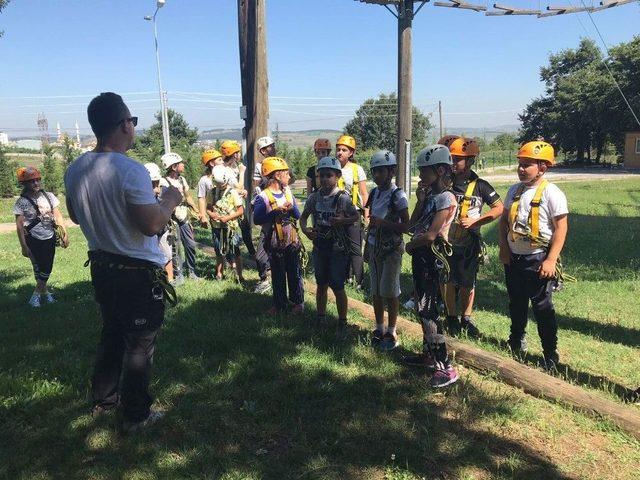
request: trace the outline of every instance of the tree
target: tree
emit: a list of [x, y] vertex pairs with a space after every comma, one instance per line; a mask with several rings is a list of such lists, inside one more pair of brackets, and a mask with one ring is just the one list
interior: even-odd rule
[[44, 188], [49, 191], [57, 195], [64, 192], [64, 187], [62, 167], [59, 161], [55, 156], [55, 152], [52, 146], [46, 144], [42, 146], [42, 151], [44, 158], [42, 166], [42, 177]]
[[[10, 0], [0, 0], [0, 14], [5, 7], [6, 7]], [[4, 32], [3, 30], [0, 30], [0, 38], [3, 36]]]
[[75, 145], [71, 138], [67, 135], [63, 133], [62, 156], [66, 166], [69, 166], [82, 152]]
[[[388, 94], [380, 94], [377, 99], [368, 99], [356, 110], [355, 117], [347, 123], [344, 129], [345, 133], [354, 137], [359, 145], [359, 149], [386, 149], [396, 151], [397, 121], [397, 97], [395, 93]], [[424, 145], [427, 131], [432, 127], [428, 117], [413, 106], [412, 111], [413, 145], [415, 151]]]
[[491, 143], [495, 146], [496, 149], [501, 150], [512, 150], [518, 146], [517, 136], [513, 134], [509, 133], [501, 133], [495, 137]]
[[15, 162], [11, 162], [5, 154], [3, 146], [0, 144], [0, 197], [7, 198], [14, 196], [16, 192], [17, 179], [15, 175], [16, 167]]
[[[190, 186], [194, 187], [202, 173], [201, 152], [195, 144], [199, 136], [197, 128], [191, 128], [188, 123], [181, 114], [169, 108], [167, 112], [171, 145], [171, 150], [181, 155], [185, 164], [185, 176]], [[150, 162], [156, 163], [162, 167], [160, 163], [160, 158], [164, 152], [161, 112], [155, 114], [156, 122], [140, 136], [136, 137], [133, 148], [130, 155], [143, 163]]]

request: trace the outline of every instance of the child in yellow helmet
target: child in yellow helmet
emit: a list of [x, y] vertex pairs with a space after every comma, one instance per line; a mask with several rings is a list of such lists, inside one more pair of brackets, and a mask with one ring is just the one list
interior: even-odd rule
[[542, 345], [544, 358], [542, 366], [549, 370], [555, 369], [559, 361], [557, 346], [557, 321], [551, 296], [557, 279], [556, 268], [560, 254], [565, 242], [568, 228], [568, 208], [566, 196], [556, 185], [547, 181], [544, 176], [550, 166], [556, 162], [554, 148], [543, 140], [524, 143], [517, 154], [519, 183], [512, 186], [506, 195], [504, 211], [501, 218], [499, 239], [500, 251], [500, 260], [504, 265], [507, 290], [509, 297], [509, 310], [511, 321], [511, 329], [508, 341], [513, 353], [526, 353], [527, 345], [525, 336], [529, 303], [531, 303]]
[[[485, 180], [481, 178], [471, 169], [480, 153], [477, 141], [471, 138], [457, 137], [449, 141], [448, 147], [452, 157], [454, 176], [452, 191], [456, 196], [459, 207], [449, 232], [449, 241], [452, 245], [453, 254], [449, 258], [450, 280], [445, 287], [445, 301], [447, 313], [447, 326], [450, 334], [457, 334], [461, 329], [472, 337], [477, 337], [480, 333], [471, 318], [475, 293], [476, 279], [483, 253], [480, 227], [494, 221], [502, 215], [503, 209], [502, 200], [493, 187]], [[459, 297], [461, 317], [458, 313], [456, 297]], [[489, 211], [482, 214], [483, 205], [489, 206]]]
[[304, 310], [304, 295], [300, 257], [301, 245], [297, 230], [296, 222], [300, 217], [300, 212], [296, 201], [288, 185], [290, 177], [289, 167], [284, 159], [277, 157], [268, 157], [262, 161], [262, 174], [268, 181], [266, 188], [256, 198], [254, 204], [254, 223], [265, 227], [264, 245], [269, 257], [271, 272], [274, 305], [267, 313], [274, 314], [287, 310], [289, 300], [293, 303], [293, 314], [302, 314]]
[[[354, 156], [356, 149], [356, 140], [352, 137], [348, 135], [343, 135], [336, 141], [336, 157], [340, 162], [342, 171], [342, 175], [337, 186], [347, 192], [352, 198], [352, 203], [365, 219], [369, 216], [365, 206], [368, 200], [368, 192], [366, 183], [367, 179], [364, 169], [354, 161]], [[356, 286], [361, 288], [363, 283], [363, 256], [362, 252], [364, 236], [364, 226], [361, 220], [349, 228], [349, 235], [354, 246], [351, 258], [351, 269], [355, 279]]]

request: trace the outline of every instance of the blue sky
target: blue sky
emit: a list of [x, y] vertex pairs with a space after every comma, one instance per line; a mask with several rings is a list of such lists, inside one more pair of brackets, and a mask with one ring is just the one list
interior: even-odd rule
[[[19, 129], [35, 131], [37, 112], [46, 112], [52, 131], [58, 121], [64, 130], [72, 130], [76, 119], [87, 134], [86, 105], [92, 96], [102, 91], [121, 92], [142, 126], [149, 126], [158, 103], [152, 24], [142, 18], [154, 12], [154, 0], [13, 0], [0, 16], [0, 29], [6, 32], [0, 43], [0, 129], [16, 135]], [[436, 110], [438, 99], [443, 102], [445, 127], [492, 127], [516, 123], [519, 110], [544, 90], [538, 75], [550, 52], [576, 47], [581, 37], [597, 35], [586, 14], [539, 19], [535, 17], [487, 17], [479, 13], [437, 7], [427, 3], [414, 20], [413, 40], [414, 68], [414, 104], [427, 114]], [[282, 129], [341, 128], [363, 99], [396, 89], [397, 22], [385, 8], [349, 0], [267, 0], [267, 33], [271, 112], [269, 125]], [[166, 6], [157, 14], [163, 86], [169, 93], [169, 106], [183, 113], [190, 123], [201, 128], [241, 126], [239, 117], [240, 91], [236, 0], [166, 0]], [[631, 39], [638, 31], [638, 2], [592, 15], [609, 46]], [[524, 8], [545, 8], [547, 2], [511, 0], [511, 4]], [[562, 0], [575, 5], [581, 0]]]

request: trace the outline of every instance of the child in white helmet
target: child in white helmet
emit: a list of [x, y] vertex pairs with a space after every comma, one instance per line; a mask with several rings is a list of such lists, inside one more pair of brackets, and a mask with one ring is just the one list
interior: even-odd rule
[[[172, 258], [172, 242], [176, 240], [171, 231], [172, 222], [169, 223], [162, 232], [158, 233], [159, 246], [162, 252], [165, 256], [167, 260], [164, 267], [167, 274], [167, 277], [170, 282], [174, 281]], [[162, 175], [159, 166], [153, 162], [149, 162], [144, 165], [149, 174], [156, 199], [161, 199], [162, 189], [160, 182]]]
[[[323, 327], [326, 323], [327, 292], [330, 287], [335, 295], [338, 314], [338, 328], [343, 329], [347, 321], [348, 299], [344, 289], [351, 252], [351, 243], [345, 226], [359, 221], [359, 214], [352, 202], [350, 196], [336, 186], [342, 173], [339, 161], [333, 157], [325, 157], [320, 159], [314, 172], [318, 172], [319, 188], [308, 197], [300, 220], [301, 230], [313, 243], [313, 259], [314, 273], [317, 286], [316, 297], [318, 324]], [[307, 218], [313, 217], [313, 228], [307, 228]]]
[[[441, 286], [446, 282], [447, 257], [450, 252], [447, 240], [449, 228], [454, 219], [457, 206], [457, 201], [451, 190], [453, 180], [451, 156], [447, 147], [440, 145], [434, 145], [424, 149], [419, 153], [416, 163], [420, 171], [421, 186], [416, 191], [417, 203], [410, 219], [410, 230], [413, 234], [413, 238], [406, 246], [406, 250], [412, 257], [412, 270], [418, 313], [423, 330], [423, 351], [420, 355], [405, 357], [405, 363], [412, 365], [424, 366], [435, 371], [430, 382], [432, 387], [444, 387], [457, 381], [458, 375], [449, 358], [441, 325], [439, 321], [438, 303]], [[430, 194], [425, 193], [430, 187]]]
[[211, 220], [213, 245], [216, 253], [216, 279], [221, 280], [224, 274], [224, 257], [225, 255], [236, 270], [238, 281], [242, 284], [244, 280], [242, 270], [242, 260], [240, 250], [240, 245], [242, 241], [240, 229], [239, 220], [244, 214], [244, 203], [237, 189], [229, 183], [233, 174], [225, 165], [215, 165], [212, 170], [212, 175], [215, 186], [208, 194], [207, 203], [207, 213]]
[[[407, 194], [393, 182], [397, 165], [396, 157], [392, 152], [383, 150], [374, 153], [370, 163], [371, 173], [376, 186], [369, 193], [368, 201], [365, 207], [369, 212], [369, 224], [366, 248], [369, 266], [371, 290], [376, 321], [376, 327], [372, 334], [372, 345], [386, 352], [395, 349], [399, 344], [396, 329], [396, 324], [399, 307], [400, 285], [400, 273], [404, 248], [402, 234], [407, 231], [409, 220]], [[388, 326], [385, 332], [384, 322], [385, 302], [387, 307], [388, 317]]]
[[[185, 262], [187, 266], [188, 277], [194, 280], [200, 280], [196, 273], [195, 266], [196, 262], [195, 243], [193, 229], [189, 221], [189, 209], [197, 213], [198, 210], [189, 192], [189, 187], [185, 178], [182, 174], [185, 168], [182, 157], [178, 154], [173, 152], [162, 155], [161, 161], [165, 170], [165, 177], [160, 180], [160, 187], [166, 187], [173, 186], [179, 190], [183, 197], [183, 202], [174, 209], [173, 219], [177, 224], [179, 234], [185, 253]], [[183, 273], [179, 267], [176, 276], [176, 281], [181, 282]]]

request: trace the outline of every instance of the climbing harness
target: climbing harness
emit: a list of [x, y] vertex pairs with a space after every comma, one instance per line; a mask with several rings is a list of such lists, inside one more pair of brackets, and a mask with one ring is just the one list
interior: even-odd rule
[[[351, 198], [353, 205], [357, 206], [359, 201], [358, 190], [358, 186], [360, 181], [358, 171], [358, 164], [351, 162], [352, 176], [353, 180], [351, 190]], [[344, 190], [346, 185], [343, 177], [341, 176], [338, 180], [338, 188]]]
[[152, 287], [152, 293], [154, 300], [165, 300], [172, 306], [177, 305], [177, 295], [175, 289], [169, 282], [165, 271], [161, 268], [154, 265], [128, 265], [119, 261], [113, 255], [101, 255], [101, 252], [89, 252], [89, 256], [87, 260], [84, 264], [84, 268], [92, 264], [113, 270], [128, 270], [147, 271], [150, 276]]

